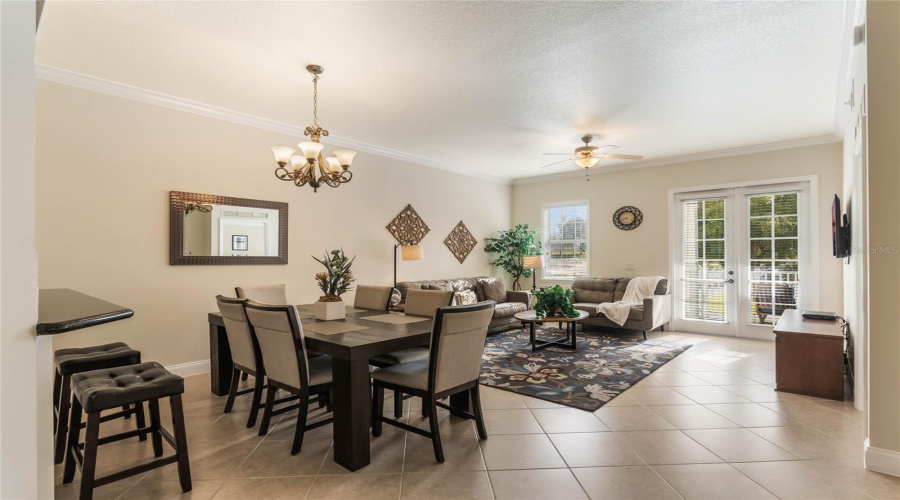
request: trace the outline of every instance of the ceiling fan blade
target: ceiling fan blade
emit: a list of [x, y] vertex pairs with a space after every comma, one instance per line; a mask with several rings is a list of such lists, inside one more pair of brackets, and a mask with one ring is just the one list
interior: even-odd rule
[[553, 163], [540, 167], [541, 169], [545, 168], [565, 162], [574, 160], [574, 158], [568, 158], [568, 159]]
[[572, 153], [570, 152], [568, 153], [545, 153], [542, 155], [563, 155], [572, 156]]
[[617, 159], [634, 160], [642, 160], [644, 157], [640, 155], [634, 155], [612, 154], [601, 154], [600, 157], [607, 158]]
[[606, 145], [602, 146], [599, 146], [598, 149], [612, 148], [613, 149], [619, 149], [619, 146], [615, 145]]

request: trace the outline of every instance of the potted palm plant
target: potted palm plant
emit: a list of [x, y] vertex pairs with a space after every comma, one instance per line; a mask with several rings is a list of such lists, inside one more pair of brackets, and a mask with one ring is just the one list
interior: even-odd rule
[[345, 315], [345, 305], [341, 297], [342, 294], [350, 290], [350, 284], [355, 280], [351, 272], [351, 267], [355, 257], [349, 258], [345, 255], [342, 249], [328, 251], [323, 259], [312, 258], [324, 266], [326, 270], [316, 274], [316, 280], [324, 295], [320, 297], [315, 306], [315, 318], [321, 320], [330, 320], [343, 319]]

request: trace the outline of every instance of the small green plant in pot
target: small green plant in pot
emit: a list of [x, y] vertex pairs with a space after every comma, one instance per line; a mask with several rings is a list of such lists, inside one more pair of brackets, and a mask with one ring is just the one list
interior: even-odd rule
[[552, 287], [542, 287], [534, 291], [533, 294], [536, 300], [534, 307], [535, 312], [538, 318], [551, 317], [577, 317], [578, 313], [574, 308], [571, 301], [574, 296], [574, 290], [562, 288], [559, 284]]
[[323, 259], [319, 259], [313, 256], [313, 259], [325, 267], [326, 271], [317, 273], [315, 278], [324, 295], [320, 297], [315, 307], [316, 318], [322, 320], [341, 319], [345, 317], [345, 307], [340, 295], [351, 290], [350, 284], [356, 280], [351, 272], [351, 267], [355, 258], [347, 258], [342, 249], [328, 251]]

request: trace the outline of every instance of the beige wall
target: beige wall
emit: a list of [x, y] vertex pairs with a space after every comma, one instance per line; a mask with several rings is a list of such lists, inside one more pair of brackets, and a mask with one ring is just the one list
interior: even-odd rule
[[900, 248], [900, 142], [900, 34], [900, 3], [876, 1], [867, 3], [868, 99], [868, 248], [890, 248], [894, 251], [873, 251], [869, 255], [869, 446], [888, 453], [867, 452], [867, 467], [874, 460], [879, 462], [877, 469], [900, 476], [900, 317], [897, 310], [900, 305], [900, 256], [895, 250]]
[[[393, 239], [384, 226], [410, 202], [432, 230], [424, 240], [425, 261], [399, 262], [399, 279], [450, 278], [494, 273], [483, 250], [483, 238], [510, 224], [510, 186], [368, 154], [359, 154], [354, 163], [355, 180], [337, 189], [323, 188], [318, 193], [275, 179], [270, 145], [296, 143], [299, 139], [200, 116], [42, 81], [38, 82], [38, 169], [37, 240], [41, 262], [40, 287], [70, 287], [135, 309], [134, 318], [60, 337], [58, 345], [86, 345], [121, 340], [142, 351], [144, 358], [170, 365], [209, 359], [206, 313], [215, 310], [215, 294], [233, 295], [235, 285], [286, 283], [290, 302], [313, 302], [320, 294], [313, 278], [319, 267], [310, 256], [338, 246], [357, 258], [353, 271], [361, 284], [391, 284]], [[168, 266], [168, 192], [172, 190], [289, 202], [289, 264], [268, 266]], [[480, 242], [464, 264], [459, 264], [442, 241], [461, 219]]]
[[[588, 199], [590, 203], [590, 271], [593, 276], [625, 277], [669, 274], [668, 241], [668, 193], [670, 189], [812, 175], [818, 175], [818, 209], [820, 308], [840, 312], [842, 308], [842, 274], [840, 261], [831, 257], [830, 205], [833, 194], [841, 192], [841, 144], [833, 143], [824, 145], [615, 172], [590, 176], [590, 182], [581, 177], [544, 182], [515, 185], [513, 189], [513, 223], [527, 223], [540, 228], [541, 204], [546, 203]], [[634, 205], [642, 211], [644, 219], [641, 226], [631, 231], [618, 230], [612, 223], [612, 216], [616, 209], [625, 205]], [[626, 264], [634, 264], [634, 271], [624, 269]]]
[[53, 498], [51, 377], [52, 369], [52, 336], [36, 337], [35, 330], [38, 314], [37, 260], [35, 250], [35, 82], [34, 48], [35, 44], [35, 5], [33, 1], [0, 2], [0, 221], [0, 363], [0, 499]]

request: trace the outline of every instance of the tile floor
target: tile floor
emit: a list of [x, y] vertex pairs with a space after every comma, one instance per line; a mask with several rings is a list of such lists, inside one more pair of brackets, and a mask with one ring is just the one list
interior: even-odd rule
[[[774, 344], [769, 342], [665, 332], [652, 334], [693, 344], [689, 350], [593, 414], [487, 387], [481, 392], [489, 440], [478, 442], [472, 422], [440, 413], [446, 463], [434, 462], [430, 440], [386, 425], [383, 436], [372, 439], [372, 464], [352, 475], [331, 460], [330, 425], [308, 432], [301, 455], [291, 457], [289, 451], [295, 419], [290, 413], [278, 418], [265, 439], [245, 427], [249, 396], [240, 398], [232, 414], [221, 414], [225, 398], [213, 397], [207, 375], [186, 378], [185, 404], [194, 490], [181, 495], [174, 465], [99, 488], [94, 497], [100, 499], [240, 499], [244, 498], [371, 499], [483, 498], [488, 499], [704, 499], [775, 498], [838, 499], [900, 498], [900, 479], [863, 469], [863, 415], [850, 404], [774, 392]], [[99, 473], [125, 467], [151, 456], [150, 444], [129, 440], [100, 447]], [[414, 425], [426, 426], [416, 400], [406, 401], [404, 419]], [[57, 498], [78, 498], [74, 485], [58, 485]], [[131, 423], [122, 420], [105, 425], [107, 434]], [[62, 467], [57, 467], [57, 483], [61, 482]]]

